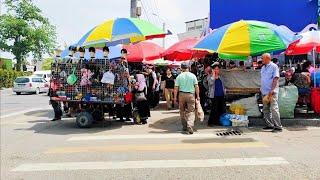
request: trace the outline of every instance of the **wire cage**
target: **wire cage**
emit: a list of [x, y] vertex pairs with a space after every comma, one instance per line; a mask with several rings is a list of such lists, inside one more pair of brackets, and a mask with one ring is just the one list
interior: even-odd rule
[[[128, 69], [125, 64], [119, 62], [119, 60], [97, 59], [84, 60], [80, 58], [78, 63], [61, 63], [57, 62], [52, 64], [52, 76], [50, 82], [50, 98], [61, 101], [72, 102], [98, 103], [109, 104], [123, 104], [125, 95], [129, 90], [130, 88]], [[69, 76], [74, 76], [75, 83], [68, 82]], [[108, 82], [103, 81], [106, 75], [108, 72]]]

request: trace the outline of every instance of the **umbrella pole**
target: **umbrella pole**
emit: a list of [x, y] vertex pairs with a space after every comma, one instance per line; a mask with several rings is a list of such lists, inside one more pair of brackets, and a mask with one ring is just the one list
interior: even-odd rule
[[315, 46], [313, 49], [313, 54], [312, 52], [313, 56], [312, 54], [313, 58], [313, 63], [315, 71], [314, 72], [314, 88], [316, 88], [316, 61], [315, 63], [316, 60], [315, 55], [316, 51], [315, 50]]

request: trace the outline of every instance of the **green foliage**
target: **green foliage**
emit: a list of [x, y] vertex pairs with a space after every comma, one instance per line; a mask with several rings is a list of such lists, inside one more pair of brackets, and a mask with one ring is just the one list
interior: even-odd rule
[[5, 4], [8, 10], [6, 14], [0, 16], [0, 50], [11, 52], [14, 54], [17, 61], [17, 70], [21, 71], [20, 70], [22, 62], [25, 60], [29, 53], [31, 53], [35, 59], [41, 60], [43, 54], [47, 53], [51, 54], [52, 49], [55, 47], [56, 34], [54, 26], [50, 24], [49, 20], [43, 16], [41, 10], [32, 3], [32, 0], [20, 0], [18, 1], [6, 0], [4, 4]]
[[54, 59], [52, 58], [48, 58], [44, 59], [44, 60], [42, 64], [42, 69], [45, 70], [51, 70], [51, 64], [53, 63]]
[[25, 72], [10, 70], [0, 69], [0, 88], [4, 88], [2, 87], [8, 88], [13, 87], [13, 83], [16, 78], [20, 76], [28, 76], [32, 74], [31, 72]]

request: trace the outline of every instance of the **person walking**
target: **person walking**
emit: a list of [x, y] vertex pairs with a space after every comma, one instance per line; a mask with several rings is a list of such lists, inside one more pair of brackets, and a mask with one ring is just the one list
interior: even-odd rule
[[171, 68], [168, 68], [166, 71], [166, 75], [164, 77], [165, 97], [167, 104], [167, 109], [169, 110], [173, 108], [174, 108], [174, 104], [173, 99], [174, 99], [173, 95], [174, 95], [175, 78], [172, 73]]
[[193, 134], [193, 129], [195, 118], [195, 99], [200, 100], [198, 83], [197, 78], [193, 73], [189, 72], [189, 69], [188, 64], [183, 62], [181, 65], [182, 72], [177, 78], [175, 84], [174, 97], [174, 101], [177, 102], [177, 95], [179, 91], [179, 104], [180, 116], [184, 132], [185, 130], [187, 134]]
[[222, 81], [220, 77], [220, 67], [219, 63], [213, 63], [212, 68], [211, 75], [207, 75], [207, 84], [203, 84], [208, 87], [208, 95], [212, 103], [211, 108], [210, 114], [208, 122], [208, 126], [212, 127], [212, 126], [216, 125], [220, 125], [220, 121], [219, 120], [221, 115], [225, 113], [226, 113], [225, 93], [225, 88]]
[[272, 130], [272, 132], [281, 132], [282, 130], [282, 125], [281, 125], [279, 109], [278, 104], [279, 82], [279, 69], [277, 65], [272, 62], [271, 61], [271, 55], [268, 53], [266, 53], [262, 55], [262, 61], [264, 65], [263, 66], [261, 70], [261, 89], [260, 89], [263, 96], [263, 111], [264, 119], [266, 122], [267, 126], [262, 129], [267, 130]]

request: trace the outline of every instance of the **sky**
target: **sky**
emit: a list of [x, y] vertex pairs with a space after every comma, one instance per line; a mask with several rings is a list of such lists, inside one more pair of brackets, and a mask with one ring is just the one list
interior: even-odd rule
[[[68, 45], [76, 42], [88, 31], [95, 26], [109, 19], [120, 17], [130, 17], [130, 0], [92, 0], [88, 1], [80, 0], [34, 0], [34, 2], [42, 11], [44, 16], [48, 17], [51, 23], [56, 26], [58, 44], [62, 49], [66, 43]], [[142, 8], [142, 18], [162, 28], [162, 24], [165, 20], [166, 28], [175, 34], [185, 32], [185, 21], [207, 17], [209, 13], [209, 0], [141, 0], [140, 5]], [[178, 40], [176, 35], [171, 35], [165, 39], [167, 47], [178, 41]], [[162, 40], [155, 40], [156, 43], [161, 44]], [[4, 7], [2, 7], [2, 13], [6, 13]], [[11, 56], [7, 53], [4, 53], [5, 56]], [[158, 14], [156, 16], [152, 14]]]

